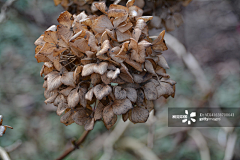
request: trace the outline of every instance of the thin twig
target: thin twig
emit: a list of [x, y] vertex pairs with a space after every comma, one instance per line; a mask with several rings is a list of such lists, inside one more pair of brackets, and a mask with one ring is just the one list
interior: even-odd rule
[[65, 158], [67, 156], [73, 151], [76, 149], [78, 149], [78, 147], [85, 139], [89, 133], [91, 131], [84, 131], [84, 132], [81, 136], [77, 141], [74, 146], [73, 146], [69, 148], [58, 158], [55, 160], [61, 160]]
[[237, 134], [235, 133], [231, 133], [228, 138], [228, 140], [226, 146], [224, 160], [231, 160], [233, 158], [234, 154], [235, 147], [237, 139]]
[[136, 139], [131, 137], [126, 137], [122, 139], [121, 140], [119, 144], [118, 143], [119, 148], [128, 149], [129, 149], [133, 150], [135, 154], [140, 155], [138, 156], [145, 160], [160, 160], [160, 159], [152, 150], [147, 147], [142, 143]]
[[200, 154], [202, 160], [211, 160], [210, 156], [210, 152], [208, 146], [207, 147], [207, 142], [201, 133], [201, 132], [195, 129], [192, 130], [192, 131], [188, 133], [193, 139], [196, 143], [197, 147], [198, 146]]
[[4, 160], [11, 160], [9, 156], [5, 150], [1, 147], [0, 148], [0, 157]]
[[104, 144], [104, 153], [101, 157], [100, 160], [110, 160], [112, 156], [113, 152], [113, 146], [115, 143], [121, 136], [127, 128], [130, 123], [130, 121], [129, 120], [125, 122], [124, 123], [122, 119], [121, 119], [105, 141]]

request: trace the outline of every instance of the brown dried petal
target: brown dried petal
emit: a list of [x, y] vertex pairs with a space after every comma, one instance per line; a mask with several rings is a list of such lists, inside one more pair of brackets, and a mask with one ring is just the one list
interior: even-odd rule
[[140, 89], [138, 89], [137, 92], [137, 102], [136, 102], [138, 106], [143, 106], [144, 104], [144, 92]]
[[87, 64], [83, 66], [82, 73], [81, 72], [82, 76], [87, 76], [93, 73], [94, 73], [94, 66], [97, 64], [93, 63], [89, 63], [91, 64]]
[[152, 74], [156, 74], [152, 64], [149, 60], [146, 60], [145, 63], [145, 67], [148, 72]]
[[114, 114], [119, 115], [124, 114], [128, 111], [133, 108], [132, 104], [130, 100], [126, 98], [127, 99], [115, 100], [113, 105], [112, 106]]
[[103, 15], [102, 15], [98, 17], [94, 22], [92, 26], [92, 29], [98, 33], [103, 33], [105, 30], [106, 29], [112, 30], [113, 28], [111, 21], [109, 20], [107, 16]]
[[97, 106], [95, 111], [94, 118], [95, 120], [99, 120], [103, 118], [103, 110], [105, 106], [99, 101], [98, 105]]
[[120, 70], [118, 67], [115, 71], [111, 70], [107, 72], [107, 77], [112, 79], [116, 79], [118, 75], [119, 73], [120, 75]]
[[97, 73], [101, 74], [101, 75], [105, 73], [107, 71], [108, 63], [106, 62], [102, 62], [94, 66], [94, 72]]
[[136, 102], [137, 98], [137, 91], [133, 88], [125, 88], [124, 90], [126, 91], [126, 95], [129, 100], [133, 102]]
[[162, 83], [158, 86], [157, 86], [156, 90], [157, 88], [158, 98], [162, 96], [168, 95], [169, 96], [174, 93], [173, 87], [169, 84], [167, 83], [162, 82], [164, 83]]
[[94, 126], [94, 121], [95, 123], [94, 118], [90, 119], [91, 118], [87, 119], [86, 123], [84, 127], [85, 130], [93, 130]]
[[60, 122], [65, 124], [66, 126], [71, 124], [75, 121], [72, 119], [72, 115], [74, 114], [74, 111], [73, 110], [69, 110], [68, 112], [63, 115], [60, 119]]
[[146, 84], [145, 83], [144, 88], [145, 98], [148, 100], [156, 100], [158, 98], [158, 94], [155, 84], [152, 82], [150, 82]]
[[153, 41], [152, 46], [153, 44], [152, 48], [155, 52], [159, 52], [164, 51], [168, 49], [166, 45], [164, 40], [165, 30], [164, 30], [159, 34], [158, 38]]
[[49, 103], [53, 103], [57, 96], [58, 96], [58, 92], [54, 92], [54, 94], [43, 102], [47, 103], [45, 104]]
[[113, 106], [109, 105], [105, 107], [103, 111], [103, 117], [104, 125], [105, 125], [107, 129], [109, 129], [116, 123], [117, 119], [117, 115], [114, 114], [113, 111], [112, 107]]
[[79, 102], [80, 100], [78, 92], [78, 91], [77, 87], [76, 89], [72, 90], [69, 95], [67, 99], [68, 103], [68, 105], [70, 108], [74, 108]]
[[83, 38], [75, 40], [73, 43], [70, 43], [70, 46], [75, 48], [81, 52], [85, 53], [86, 51], [90, 51], [90, 47], [88, 45], [88, 41]]
[[49, 91], [53, 91], [55, 89], [59, 88], [62, 84], [61, 80], [61, 76], [58, 75], [60, 74], [56, 71], [54, 71], [50, 73], [47, 75], [47, 83], [48, 89]]
[[120, 25], [116, 28], [121, 32], [123, 32], [121, 33], [125, 32], [131, 28], [132, 28], [133, 24], [130, 22], [127, 23], [122, 25]]
[[147, 72], [143, 72], [140, 74], [133, 74], [133, 78], [136, 83], [141, 83], [145, 82], [153, 77], [152, 76], [152, 75]]
[[111, 47], [110, 42], [109, 40], [105, 40], [102, 44], [101, 46], [101, 50], [97, 52], [96, 56], [102, 55], [106, 53], [106, 52], [110, 50]]
[[130, 39], [131, 38], [131, 34], [130, 31], [127, 30], [127, 31], [123, 33], [118, 30], [116, 30], [116, 33], [118, 42], [122, 42]]
[[128, 112], [124, 114], [122, 114], [122, 118], [125, 123], [128, 119], [129, 112]]
[[140, 36], [142, 32], [139, 28], [135, 28], [132, 33], [132, 38], [136, 40], [138, 42]]
[[94, 74], [91, 74], [91, 84], [93, 84], [93, 86], [94, 86], [99, 83], [101, 82], [101, 75], [96, 73], [92, 73]]
[[95, 7], [99, 10], [105, 14], [107, 14], [107, 8], [105, 2], [98, 2], [94, 3]]
[[87, 117], [86, 112], [84, 108], [82, 108], [78, 109], [73, 115], [72, 118], [75, 123], [82, 126], [83, 125], [86, 123]]
[[165, 58], [163, 58], [165, 57], [161, 55], [157, 55], [159, 60], [157, 61], [159, 62], [157, 62], [159, 66], [163, 67], [165, 69], [169, 69], [169, 67]]
[[111, 91], [112, 93], [112, 89], [109, 85], [99, 84], [95, 86], [93, 90], [94, 93], [97, 99], [100, 100], [110, 94]]
[[126, 99], [126, 91], [124, 90], [119, 86], [117, 86], [116, 88], [115, 86], [114, 92], [115, 98], [118, 99]]
[[112, 79], [107, 77], [107, 73], [103, 73], [105, 74], [101, 75], [101, 79], [104, 84], [110, 84], [112, 81]]
[[134, 107], [129, 113], [130, 117], [129, 115], [129, 120], [134, 123], [145, 123], [147, 120], [149, 116], [149, 114], [148, 110], [140, 107]]
[[66, 72], [68, 71], [64, 72], [62, 76], [61, 77], [61, 82], [65, 85], [75, 87], [74, 78], [73, 76], [74, 72]]
[[56, 112], [58, 116], [62, 115], [68, 107], [67, 103], [59, 103], [58, 107]]

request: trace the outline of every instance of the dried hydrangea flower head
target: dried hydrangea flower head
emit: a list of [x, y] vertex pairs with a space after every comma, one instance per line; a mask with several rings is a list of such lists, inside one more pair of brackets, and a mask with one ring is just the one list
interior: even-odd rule
[[[137, 0], [134, 2], [134, 6], [128, 9], [130, 14], [136, 14], [133, 12], [142, 12], [143, 15], [146, 16], [150, 15], [153, 16], [153, 20], [150, 22], [149, 26], [153, 28], [166, 28], [167, 31], [172, 31], [176, 28], [174, 27], [179, 27], [183, 22], [183, 18], [180, 12], [181, 12], [182, 8], [187, 6], [192, 0], [141, 0]], [[99, 14], [98, 9], [95, 5], [97, 2], [98, 4], [100, 0], [99, 1], [87, 0], [54, 0], [55, 5], [57, 5], [61, 4], [63, 8], [73, 14], [76, 13], [81, 13], [79, 12], [84, 11], [88, 14]], [[113, 3], [113, 0], [103, 0], [108, 4], [107, 6], [112, 3], [117, 4], [123, 5], [126, 4], [127, 0], [115, 0]]]
[[[122, 115], [124, 122], [128, 119], [134, 123], [143, 123], [147, 121], [150, 112], [154, 107], [153, 102], [162, 96], [166, 98], [170, 96], [174, 97], [176, 81], [175, 83], [166, 72], [169, 67], [161, 52], [167, 50], [164, 38], [165, 30], [159, 34], [158, 38], [153, 41], [148, 37], [148, 28], [146, 23], [153, 18], [150, 16], [142, 16], [142, 12], [138, 12], [138, 8], [133, 6], [134, 0], [131, 0], [124, 6], [112, 4], [107, 8], [104, 2], [95, 3], [95, 5], [103, 14], [100, 16], [88, 16], [83, 12], [77, 15], [71, 15], [68, 11], [62, 12], [58, 19], [59, 25], [49, 27], [35, 42], [36, 47], [35, 52], [35, 57], [38, 62], [44, 62], [43, 66], [40, 72], [41, 76], [45, 74], [43, 87], [45, 88], [44, 95], [46, 99], [44, 103], [53, 103], [57, 108], [57, 115], [62, 115], [61, 122], [68, 125], [74, 122], [85, 127], [86, 130], [92, 130], [96, 121], [102, 120], [108, 129], [112, 127], [117, 120], [117, 115]], [[137, 9], [133, 15], [133, 7]]]
[[13, 127], [6, 125], [2, 125], [3, 120], [3, 116], [1, 114], [0, 117], [0, 137], [4, 136], [2, 135], [5, 134], [7, 128], [13, 129]]

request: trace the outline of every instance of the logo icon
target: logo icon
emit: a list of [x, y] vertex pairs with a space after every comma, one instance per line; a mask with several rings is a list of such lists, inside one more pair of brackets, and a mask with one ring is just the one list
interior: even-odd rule
[[191, 125], [191, 121], [194, 122], [196, 122], [196, 119], [192, 117], [196, 117], [196, 112], [191, 112], [190, 116], [188, 113], [188, 110], [185, 110], [185, 115], [186, 113], [187, 118], [183, 119], [182, 122], [182, 123], [186, 123], [187, 121], [188, 125]]

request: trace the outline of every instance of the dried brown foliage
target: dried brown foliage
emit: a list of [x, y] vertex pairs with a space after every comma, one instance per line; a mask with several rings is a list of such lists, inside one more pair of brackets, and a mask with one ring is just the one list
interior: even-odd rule
[[[153, 102], [162, 96], [166, 98], [170, 96], [174, 97], [175, 89], [175, 83], [166, 72], [168, 65], [161, 52], [167, 50], [164, 38], [165, 31], [161, 32], [156, 40], [152, 41], [148, 36], [148, 28], [146, 23], [152, 19], [152, 16], [142, 16], [142, 11], [138, 6], [133, 6], [134, 0], [127, 2], [127, 7], [113, 4], [107, 9], [105, 2], [95, 3], [95, 7], [103, 13], [101, 16], [89, 16], [82, 12], [77, 15], [71, 15], [68, 11], [62, 12], [58, 19], [59, 25], [51, 27], [35, 41], [36, 49], [35, 56], [38, 62], [44, 62], [40, 75], [45, 75], [43, 87], [45, 88], [44, 95], [46, 99], [45, 103], [53, 103], [57, 107], [57, 114], [62, 116], [60, 121], [66, 125], [74, 123], [84, 126], [86, 130], [92, 130], [97, 120], [102, 120], [108, 129], [112, 127], [117, 120], [117, 115], [122, 115], [125, 122], [128, 119], [134, 123], [143, 123], [147, 121], [150, 111], [154, 108]], [[134, 10], [137, 14], [131, 14]]]

